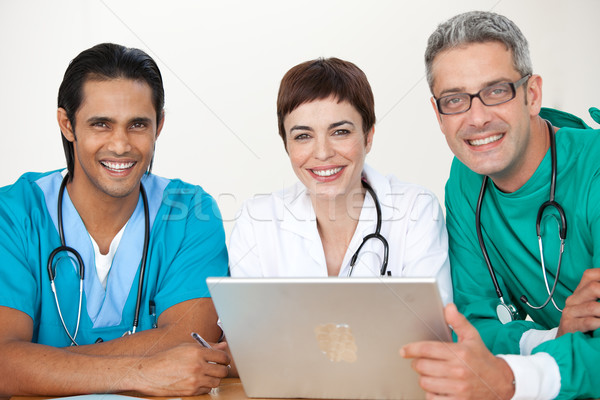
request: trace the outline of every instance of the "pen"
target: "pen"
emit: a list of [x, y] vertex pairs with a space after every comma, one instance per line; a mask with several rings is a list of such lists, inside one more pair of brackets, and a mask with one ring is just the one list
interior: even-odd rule
[[[191, 332], [191, 336], [201, 345], [206, 348], [211, 349], [212, 349], [212, 345], [211, 347], [210, 344], [197, 333], [195, 332]], [[228, 368], [231, 368], [231, 364], [227, 365]], [[213, 362], [209, 361], [209, 363], [216, 364]]]
[[156, 315], [156, 306], [154, 301], [150, 299], [149, 304], [149, 313], [151, 318], [152, 324], [152, 328], [157, 328]]
[[[191, 332], [191, 335], [194, 339], [197, 342], [202, 346], [209, 349], [213, 349], [212, 348], [208, 342], [204, 339], [197, 333], [195, 332]], [[219, 389], [218, 387], [214, 388], [211, 388], [210, 395], [214, 395], [218, 393]], [[212, 364], [216, 364], [214, 362], [210, 361], [208, 361], [208, 363]]]
[[201, 345], [206, 348], [211, 349], [213, 349], [212, 348], [209, 343], [204, 340], [199, 334], [195, 332], [191, 332], [191, 336]]

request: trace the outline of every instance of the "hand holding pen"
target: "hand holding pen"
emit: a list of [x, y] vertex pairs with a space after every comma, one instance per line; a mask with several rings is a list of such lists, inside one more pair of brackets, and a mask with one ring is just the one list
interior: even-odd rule
[[211, 347], [210, 344], [197, 333], [195, 332], [191, 332], [191, 336], [201, 345], [206, 348], [211, 349], [212, 349], [212, 345]]
[[[204, 347], [209, 349], [213, 349], [213, 347], [203, 338], [197, 333], [195, 332], [191, 332], [191, 335], [196, 341], [197, 342]], [[231, 364], [228, 364], [227, 366], [230, 370], [231, 368]], [[209, 363], [215, 363], [209, 361]]]
[[[208, 349], [213, 349], [211, 345], [203, 338], [197, 333], [195, 332], [191, 332], [191, 335], [194, 340], [202, 346]], [[211, 389], [210, 393], [215, 395], [218, 391], [218, 387], [216, 387]], [[210, 364], [216, 364], [215, 362], [209, 361], [207, 362]], [[228, 368], [231, 368], [230, 365], [227, 365]]]
[[142, 358], [139, 368], [132, 369], [131, 379], [133, 383], [127, 386], [128, 389], [153, 396], [169, 397], [186, 395], [186, 396], [210, 393], [213, 388], [218, 388], [222, 379], [227, 377], [229, 373], [227, 366], [231, 361], [227, 353], [218, 349], [208, 349], [201, 341], [202, 347], [188, 340], [185, 342]]
[[231, 360], [231, 363], [227, 365], [229, 372], [229, 377], [239, 377], [235, 363], [232, 357], [226, 341], [221, 341], [216, 345], [219, 349], [215, 349], [198, 334], [192, 331], [191, 335], [199, 344], [206, 348], [224, 351], [227, 353]]

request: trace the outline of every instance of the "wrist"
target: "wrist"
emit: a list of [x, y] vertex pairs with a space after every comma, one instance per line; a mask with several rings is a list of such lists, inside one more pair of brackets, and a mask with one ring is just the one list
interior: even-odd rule
[[515, 377], [513, 371], [507, 362], [503, 358], [497, 357], [496, 358], [499, 363], [499, 369], [501, 373], [502, 378], [501, 382], [502, 382], [499, 392], [500, 398], [508, 400], [513, 398], [515, 394]]
[[145, 369], [144, 361], [145, 357], [131, 356], [118, 357], [118, 361], [113, 363], [113, 367], [109, 367], [112, 371], [111, 375], [116, 375], [112, 385], [111, 392], [133, 391], [135, 392], [144, 393], [148, 389], [143, 378]]
[[559, 395], [561, 384], [561, 378], [558, 366], [554, 358], [547, 353], [539, 352], [533, 355], [525, 356], [512, 354], [496, 356], [503, 359], [509, 366], [513, 372], [515, 380], [515, 394], [512, 396], [516, 399], [553, 399]]

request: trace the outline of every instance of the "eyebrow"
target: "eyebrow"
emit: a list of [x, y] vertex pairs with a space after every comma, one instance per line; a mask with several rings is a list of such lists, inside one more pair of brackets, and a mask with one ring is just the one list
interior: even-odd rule
[[128, 122], [131, 124], [136, 123], [143, 123], [147, 125], [151, 125], [152, 123], [152, 119], [147, 117], [137, 117], [132, 119]]
[[113, 119], [108, 117], [98, 116], [92, 116], [85, 121], [89, 124], [91, 124], [100, 122], [104, 122], [113, 123], [116, 121]]
[[[342, 120], [331, 124], [328, 127], [328, 129], [332, 129], [337, 127], [342, 126], [347, 124], [352, 126], [352, 127], [356, 126], [350, 121], [346, 120]], [[309, 126], [299, 125], [295, 125], [290, 129], [290, 133], [291, 133], [295, 130], [311, 131], [311, 132], [315, 130], [311, 127]]]
[[[465, 87], [456, 87], [454, 88], [446, 89], [441, 92], [438, 97], [441, 97], [449, 93], [453, 94], [460, 93], [468, 93]], [[512, 82], [510, 78], [499, 78], [494, 80], [483, 83], [482, 87], [478, 90], [478, 91], [488, 87], [499, 83], [503, 83]]]
[[295, 130], [310, 131], [312, 132], [313, 130], [311, 127], [307, 126], [299, 125], [295, 125], [290, 129], [290, 133], [291, 133]]
[[[114, 123], [117, 121], [114, 119], [109, 117], [99, 116], [93, 116], [89, 118], [85, 121], [89, 124], [91, 124], [100, 122], [107, 123]], [[128, 121], [128, 124], [139, 123], [143, 123], [148, 125], [152, 123], [152, 119], [147, 117], [134, 117]]]
[[352, 127], [356, 126], [350, 121], [344, 120], [338, 122], [330, 124], [328, 128], [331, 129], [347, 124], [352, 126]]

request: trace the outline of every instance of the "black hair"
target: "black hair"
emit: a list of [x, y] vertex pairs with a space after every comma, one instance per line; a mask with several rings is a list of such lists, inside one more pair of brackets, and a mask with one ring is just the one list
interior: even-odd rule
[[[107, 80], [121, 78], [143, 81], [149, 85], [152, 90], [153, 102], [156, 111], [157, 127], [162, 118], [164, 106], [164, 90], [162, 77], [156, 62], [146, 53], [139, 49], [126, 47], [111, 43], [102, 43], [83, 51], [71, 61], [64, 75], [58, 94], [58, 107], [65, 110], [73, 130], [75, 130], [75, 115], [83, 100], [83, 86], [87, 80]], [[74, 148], [73, 143], [69, 141], [61, 134], [70, 179], [72, 179], [74, 170]]]

